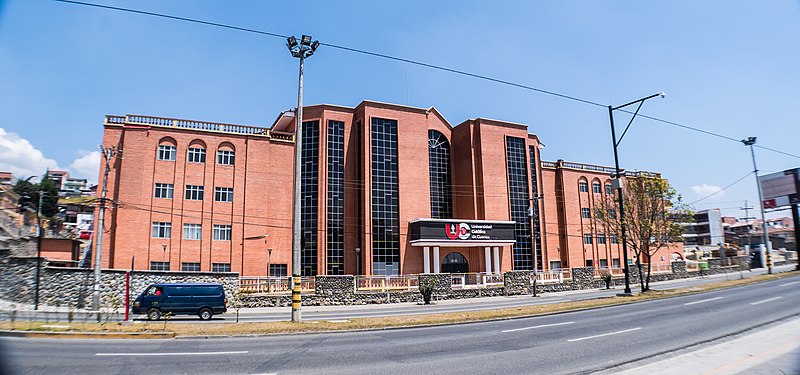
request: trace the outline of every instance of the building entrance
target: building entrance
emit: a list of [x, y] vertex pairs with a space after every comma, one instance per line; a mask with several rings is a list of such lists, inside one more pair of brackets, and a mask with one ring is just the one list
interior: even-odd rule
[[442, 273], [467, 273], [469, 269], [467, 260], [463, 255], [457, 252], [449, 253], [443, 260], [442, 265]]

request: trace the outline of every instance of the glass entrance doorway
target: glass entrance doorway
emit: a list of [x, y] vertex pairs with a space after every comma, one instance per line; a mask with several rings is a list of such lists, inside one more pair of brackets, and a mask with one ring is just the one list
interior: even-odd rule
[[467, 273], [469, 268], [468, 263], [465, 257], [461, 254], [457, 252], [454, 252], [447, 255], [443, 260], [441, 269], [443, 273]]

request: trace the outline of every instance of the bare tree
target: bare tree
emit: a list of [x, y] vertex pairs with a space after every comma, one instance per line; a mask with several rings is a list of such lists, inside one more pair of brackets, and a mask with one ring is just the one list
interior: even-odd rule
[[[596, 210], [595, 217], [601, 225], [605, 226], [608, 232], [620, 236], [622, 220], [626, 221], [626, 240], [628, 248], [633, 251], [642, 292], [649, 290], [652, 266], [651, 258], [661, 249], [678, 242], [682, 242], [682, 228], [678, 223], [687, 222], [691, 216], [677, 191], [664, 179], [657, 175], [646, 173], [637, 173], [624, 178], [623, 198], [625, 209], [625, 218], [618, 215], [618, 201], [615, 195], [609, 195], [604, 199]], [[646, 270], [641, 266], [646, 262]]]

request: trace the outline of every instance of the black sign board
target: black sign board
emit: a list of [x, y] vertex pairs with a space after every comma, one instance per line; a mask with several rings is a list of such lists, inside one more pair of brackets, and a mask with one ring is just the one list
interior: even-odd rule
[[409, 231], [410, 239], [412, 243], [416, 241], [449, 242], [457, 243], [462, 241], [466, 244], [473, 242], [508, 242], [512, 243], [515, 241], [514, 230], [515, 223], [511, 222], [481, 221], [469, 220], [462, 221], [451, 220], [419, 220], [410, 222]]

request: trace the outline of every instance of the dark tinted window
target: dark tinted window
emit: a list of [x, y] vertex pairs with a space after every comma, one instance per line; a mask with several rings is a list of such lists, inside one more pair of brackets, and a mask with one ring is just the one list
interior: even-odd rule
[[220, 287], [216, 286], [194, 286], [193, 288], [195, 297], [196, 296], [217, 296], [221, 294]]
[[170, 296], [191, 296], [192, 291], [190, 286], [168, 286], [170, 287], [166, 287], [167, 294]]

